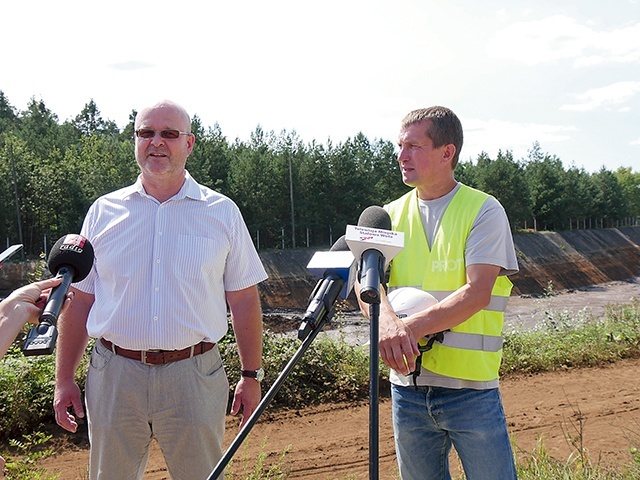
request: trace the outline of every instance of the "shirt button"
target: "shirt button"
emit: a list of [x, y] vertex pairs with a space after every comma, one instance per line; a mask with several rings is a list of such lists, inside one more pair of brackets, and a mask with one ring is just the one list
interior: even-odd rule
[[153, 319], [155, 321], [159, 320], [158, 319], [158, 316], [154, 316]]
[[158, 264], [160, 264], [160, 259], [157, 259], [156, 262]]

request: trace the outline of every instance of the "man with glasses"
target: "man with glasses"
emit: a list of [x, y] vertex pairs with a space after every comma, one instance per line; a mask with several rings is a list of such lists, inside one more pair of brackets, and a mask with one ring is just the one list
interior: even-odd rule
[[166, 100], [141, 111], [135, 119], [135, 157], [141, 172], [135, 184], [97, 199], [88, 211], [81, 232], [94, 246], [96, 260], [89, 276], [74, 286], [74, 306], [60, 318], [54, 405], [57, 423], [68, 431], [76, 431], [78, 423], [75, 417], [84, 417], [80, 391], [73, 378], [90, 336], [96, 340], [87, 377], [85, 397], [91, 446], [90, 479], [143, 478], [151, 441], [155, 437], [164, 455], [172, 479], [207, 478], [221, 457], [229, 385], [216, 344], [227, 331], [227, 304], [230, 311], [242, 367], [230, 413], [242, 413], [245, 423], [261, 399], [262, 318], [257, 285], [267, 277], [237, 206], [230, 199], [195, 182], [184, 167], [195, 143], [187, 111]]

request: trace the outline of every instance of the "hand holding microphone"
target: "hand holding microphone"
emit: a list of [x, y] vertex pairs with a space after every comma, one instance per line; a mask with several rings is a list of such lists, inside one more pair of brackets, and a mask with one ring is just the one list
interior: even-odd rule
[[55, 273], [56, 278], [61, 278], [61, 283], [51, 291], [44, 309], [39, 318], [39, 325], [31, 329], [27, 337], [23, 350], [24, 355], [39, 355], [52, 353], [57, 339], [57, 331], [56, 327], [59, 315], [66, 300], [68, 291], [72, 283], [83, 280], [90, 273], [94, 259], [94, 253], [92, 245], [85, 237], [75, 234], [69, 234], [62, 237], [54, 244], [48, 258], [48, 267], [50, 272]]
[[26, 323], [37, 323], [38, 319], [50, 290], [60, 284], [61, 279], [55, 278], [48, 279], [36, 282], [26, 285], [15, 290], [6, 298], [0, 302], [0, 358], [5, 354]]

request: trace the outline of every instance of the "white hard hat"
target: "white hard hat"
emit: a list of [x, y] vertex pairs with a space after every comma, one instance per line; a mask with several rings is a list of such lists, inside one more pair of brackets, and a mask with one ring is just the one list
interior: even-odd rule
[[399, 318], [403, 318], [425, 309], [439, 302], [434, 296], [427, 292], [415, 287], [402, 287], [393, 290], [387, 294], [388, 300], [395, 313]]

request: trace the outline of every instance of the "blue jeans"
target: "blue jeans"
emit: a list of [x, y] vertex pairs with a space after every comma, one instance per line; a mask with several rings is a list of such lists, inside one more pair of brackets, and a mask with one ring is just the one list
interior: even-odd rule
[[488, 390], [456, 389], [433, 387], [407, 387], [392, 385], [392, 407], [396, 452], [401, 478], [405, 480], [451, 480], [448, 457], [453, 444], [461, 460], [467, 480], [487, 480], [516, 479], [517, 475], [500, 394], [497, 388]]

